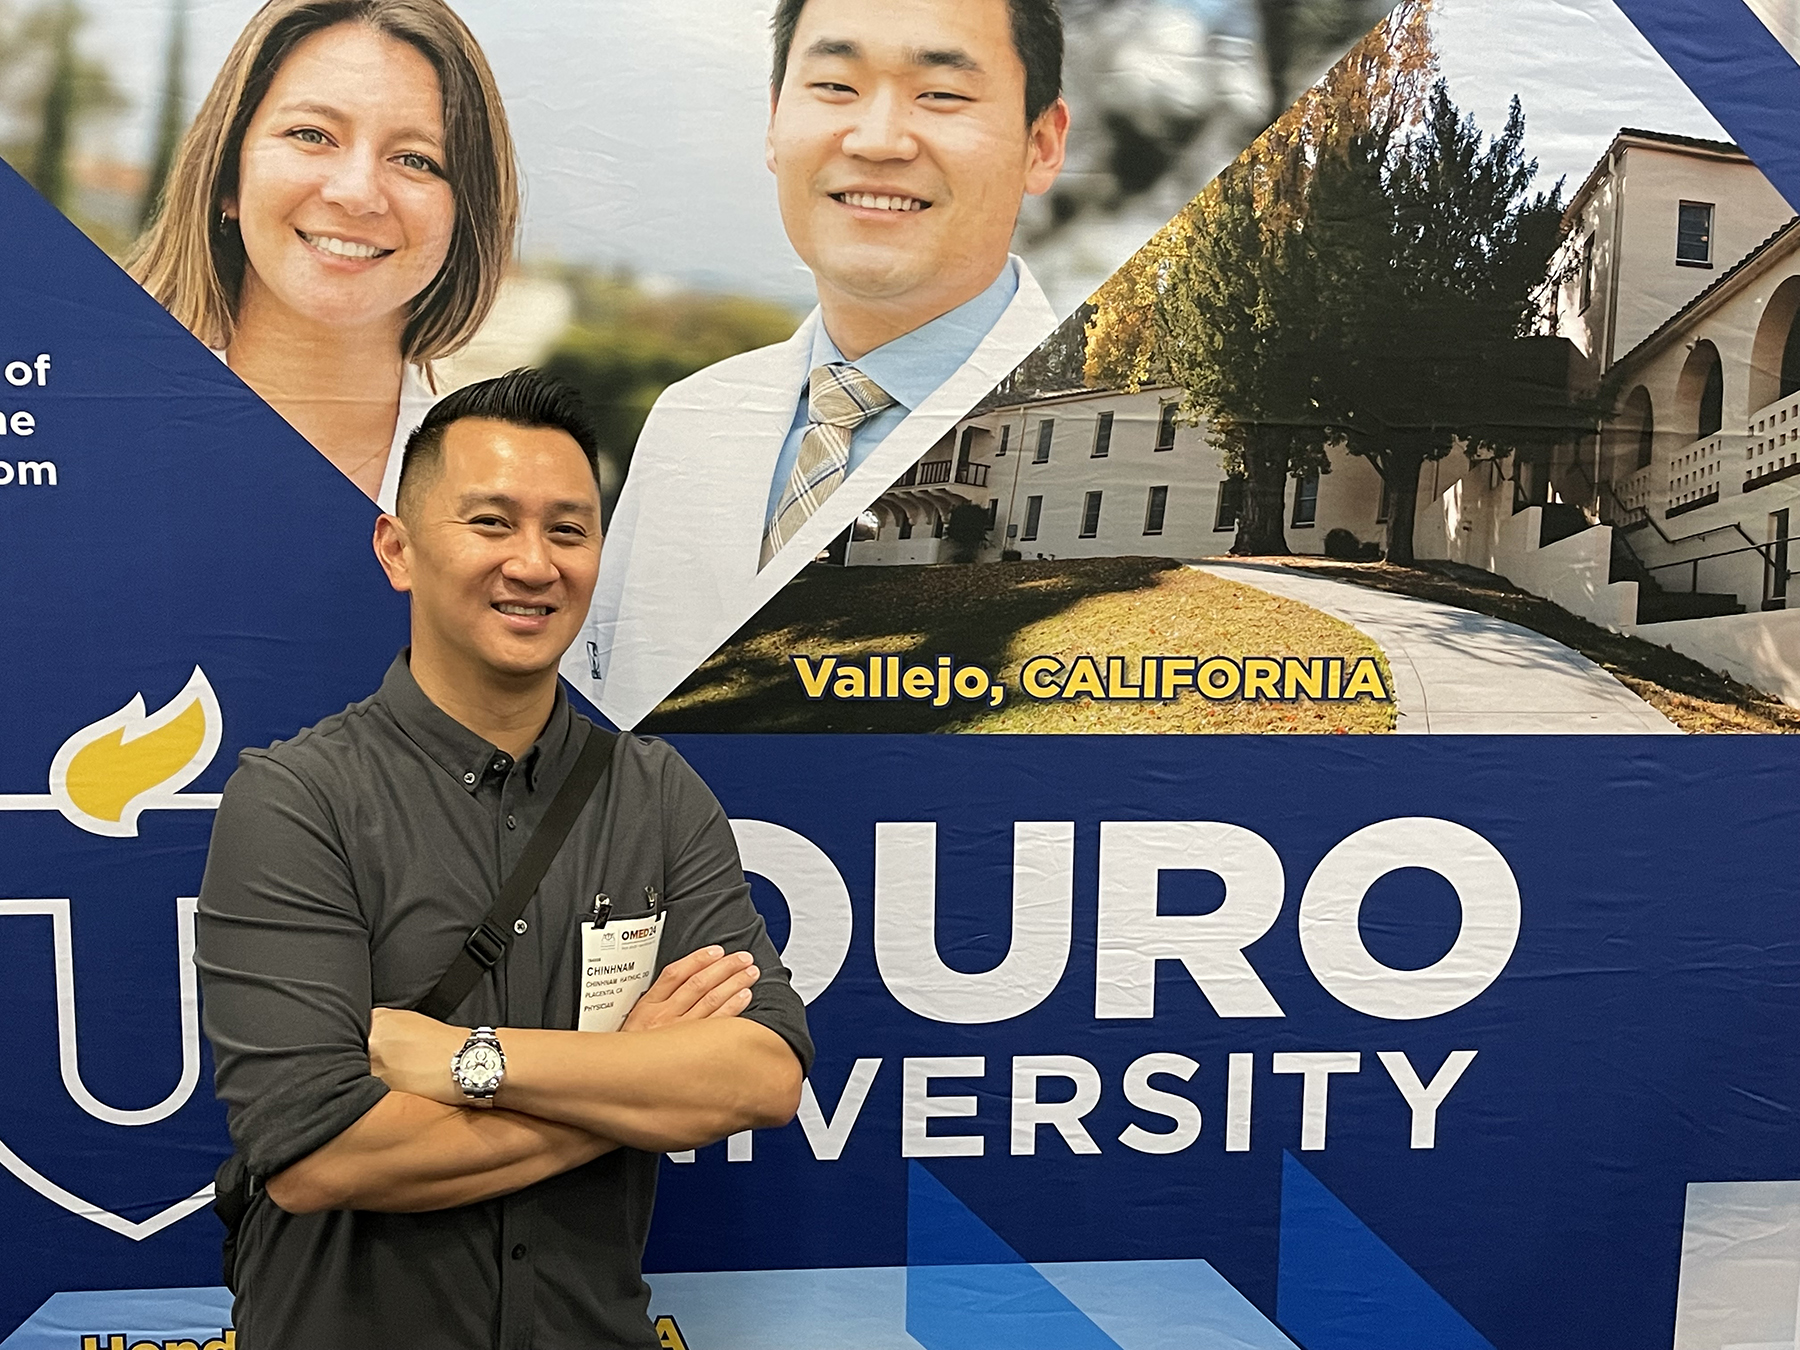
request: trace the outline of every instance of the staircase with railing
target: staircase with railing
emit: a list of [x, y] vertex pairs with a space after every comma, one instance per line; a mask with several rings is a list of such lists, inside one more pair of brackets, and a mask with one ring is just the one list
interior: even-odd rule
[[[1646, 564], [1632, 545], [1626, 532], [1615, 529], [1612, 534], [1609, 582], [1636, 581], [1639, 587], [1636, 623], [1644, 624], [1745, 613], [1747, 608], [1735, 593], [1699, 591], [1700, 564], [1755, 551], [1763, 555], [1765, 562], [1773, 565], [1774, 545], [1749, 545], [1664, 563]], [[1681, 569], [1687, 569], [1687, 589], [1669, 589], [1669, 585], [1681, 580]], [[1686, 542], [1662, 535], [1665, 543]], [[1668, 585], [1660, 574], [1668, 574]]]

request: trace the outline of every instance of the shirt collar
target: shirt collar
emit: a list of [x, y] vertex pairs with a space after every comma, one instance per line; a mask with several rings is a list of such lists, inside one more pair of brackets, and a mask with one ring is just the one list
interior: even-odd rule
[[[967, 362], [1015, 297], [1020, 282], [1016, 263], [1010, 258], [994, 281], [980, 294], [918, 328], [893, 339], [850, 363], [908, 411], [914, 410]], [[815, 326], [809, 370], [845, 360], [827, 333], [822, 316]]]
[[[409, 670], [410, 649], [403, 649], [390, 665], [378, 695], [403, 732], [471, 796], [490, 772], [503, 775], [512, 767], [511, 757], [443, 711], [423, 692]], [[522, 759], [528, 787], [535, 792], [540, 771], [548, 766], [545, 761], [560, 758], [552, 752], [569, 744], [575, 716], [559, 679], [553, 710], [542, 732]]]

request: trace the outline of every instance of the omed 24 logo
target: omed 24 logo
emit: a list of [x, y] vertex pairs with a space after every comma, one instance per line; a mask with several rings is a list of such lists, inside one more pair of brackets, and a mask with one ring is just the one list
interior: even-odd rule
[[[46, 793], [0, 793], [0, 812], [57, 811], [71, 824], [90, 834], [114, 838], [136, 838], [141, 813], [153, 810], [214, 810], [219, 795], [183, 792], [213, 761], [221, 742], [223, 721], [217, 697], [201, 668], [196, 667], [183, 689], [163, 707], [148, 713], [141, 692], [113, 713], [74, 732], [62, 744], [49, 765]], [[201, 1068], [197, 983], [193, 964], [195, 896], [175, 899], [182, 1068], [175, 1089], [154, 1106], [118, 1108], [100, 1099], [83, 1081], [79, 1060], [71, 906], [70, 898], [0, 899], [0, 917], [49, 917], [53, 934], [57, 1052], [61, 1081], [72, 1100], [88, 1115], [115, 1127], [143, 1127], [173, 1117], [192, 1097]], [[54, 1182], [0, 1140], [0, 1165], [36, 1192], [75, 1215], [138, 1242], [205, 1206], [212, 1197], [211, 1184], [137, 1221], [122, 1216]]]

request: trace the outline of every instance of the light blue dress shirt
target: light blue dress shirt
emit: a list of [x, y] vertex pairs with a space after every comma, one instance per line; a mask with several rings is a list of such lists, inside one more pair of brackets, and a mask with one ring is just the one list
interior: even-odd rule
[[[847, 473], [855, 470], [894, 428], [966, 363], [1014, 299], [1020, 282], [1015, 264], [1010, 261], [985, 291], [954, 309], [850, 362], [895, 400], [895, 404], [865, 421], [853, 434], [849, 449]], [[801, 441], [809, 421], [807, 395], [803, 388], [771, 482], [764, 527], [773, 519], [798, 458]], [[816, 326], [808, 370], [845, 360], [820, 322]]]

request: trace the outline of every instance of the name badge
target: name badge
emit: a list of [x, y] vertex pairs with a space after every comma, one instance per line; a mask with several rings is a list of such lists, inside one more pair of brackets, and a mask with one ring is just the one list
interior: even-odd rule
[[634, 1004], [652, 982], [667, 914], [660, 896], [654, 887], [646, 887], [647, 912], [626, 918], [613, 918], [610, 897], [597, 895], [592, 918], [582, 924], [582, 973], [578, 1027], [579, 1031], [612, 1032], [619, 1031]]

